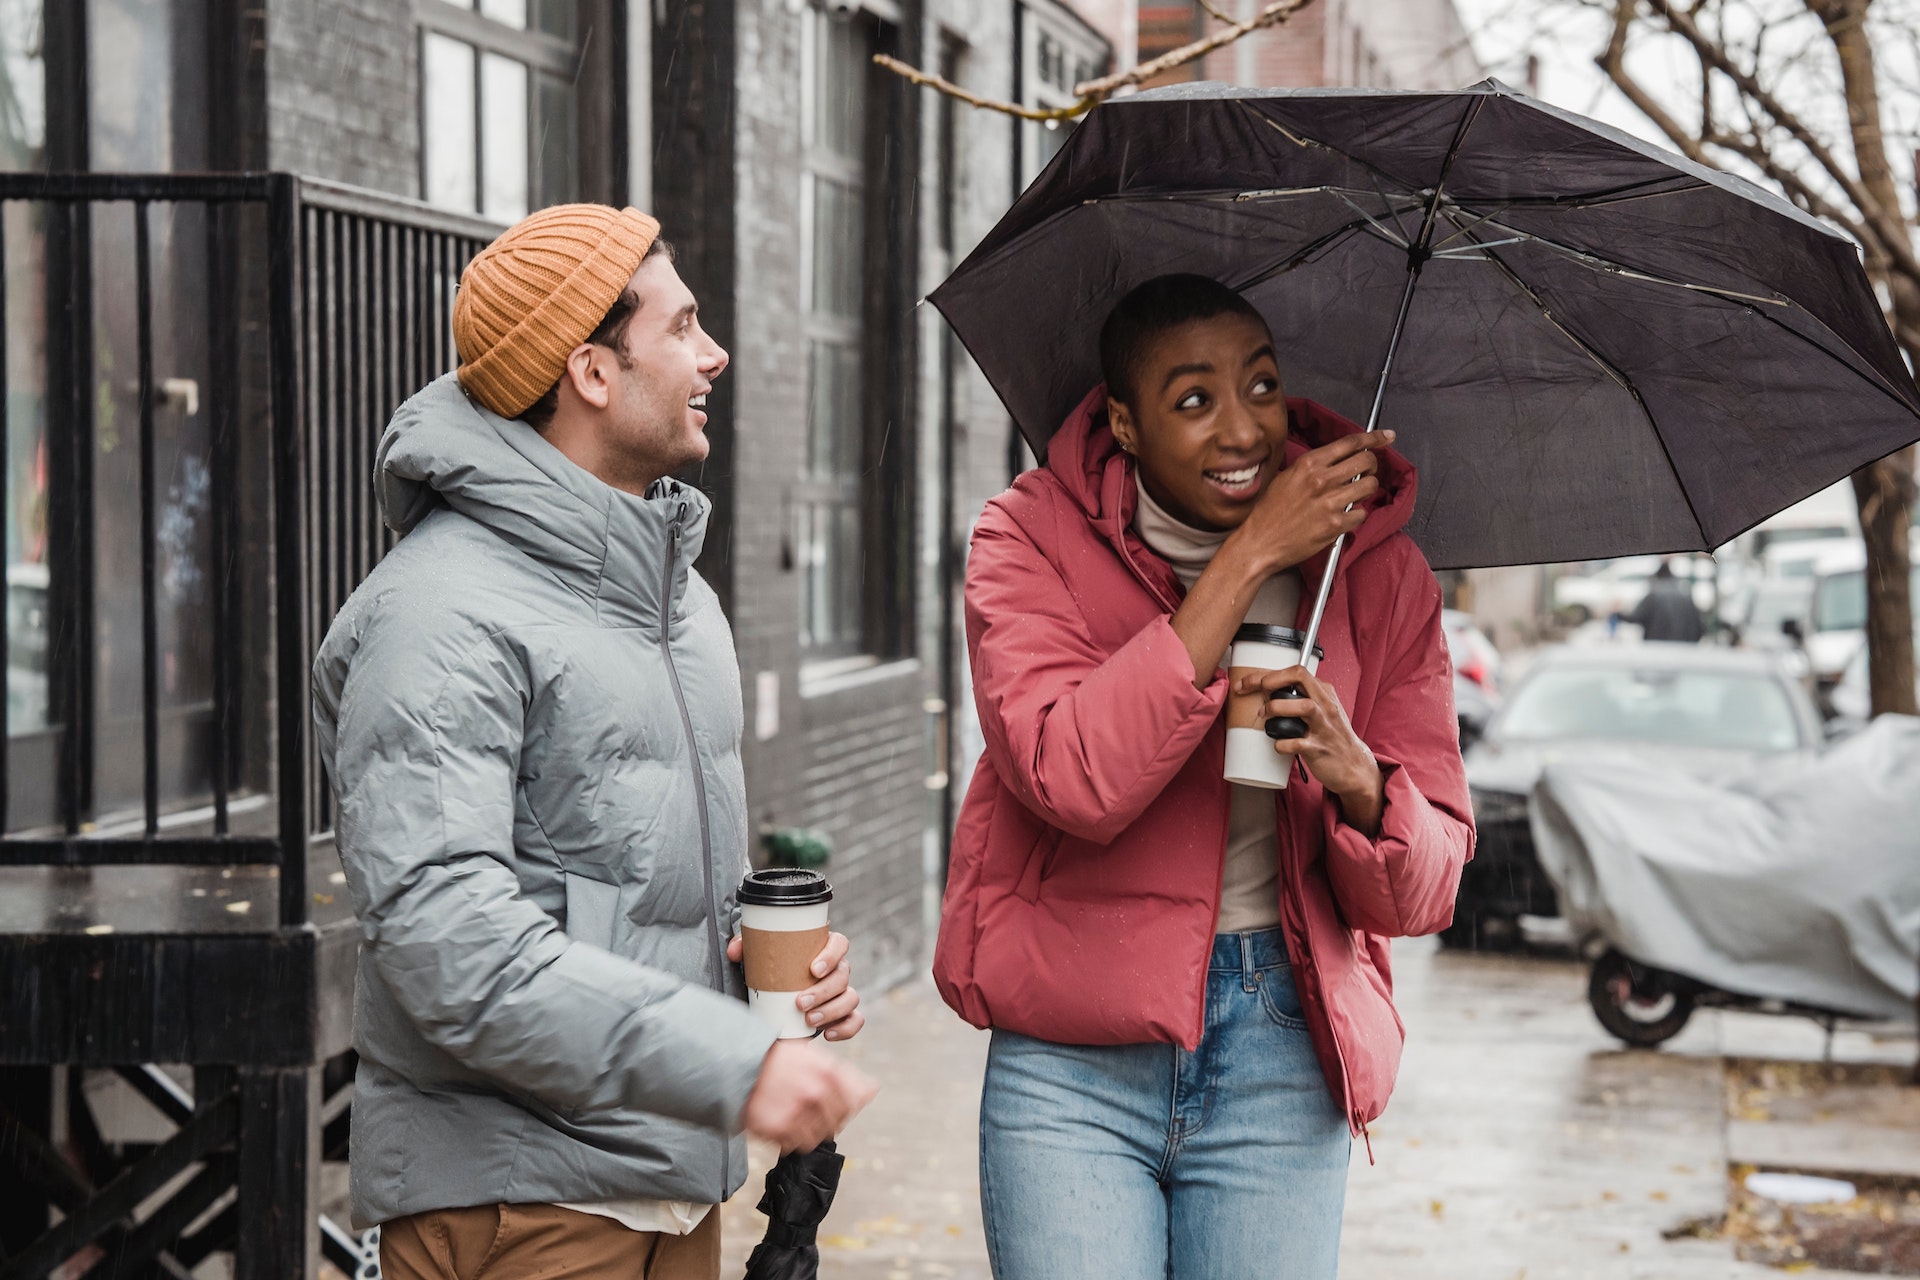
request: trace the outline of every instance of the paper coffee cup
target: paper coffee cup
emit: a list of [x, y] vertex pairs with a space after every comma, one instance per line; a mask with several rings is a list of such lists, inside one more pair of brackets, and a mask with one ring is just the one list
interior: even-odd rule
[[[1286, 788], [1294, 757], [1280, 754], [1266, 731], [1266, 718], [1263, 709], [1271, 694], [1257, 693], [1229, 695], [1227, 740], [1224, 777], [1234, 784], [1278, 790]], [[1300, 666], [1304, 635], [1291, 628], [1259, 624], [1245, 624], [1238, 629], [1230, 649], [1229, 678], [1236, 683], [1242, 677]], [[1314, 673], [1324, 652], [1317, 647], [1305, 665]]]
[[825, 947], [829, 934], [829, 909], [833, 891], [828, 881], [816, 871], [788, 868], [751, 871], [743, 880], [736, 897], [741, 909], [742, 948], [749, 1007], [773, 1028], [780, 1038], [807, 1038], [816, 1034], [797, 1005], [797, 995], [815, 984], [810, 965]]

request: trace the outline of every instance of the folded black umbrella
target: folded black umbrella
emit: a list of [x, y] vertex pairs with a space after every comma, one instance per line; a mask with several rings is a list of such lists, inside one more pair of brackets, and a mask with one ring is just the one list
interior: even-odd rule
[[766, 1235], [749, 1257], [745, 1280], [811, 1280], [819, 1274], [817, 1231], [831, 1205], [845, 1161], [831, 1139], [812, 1151], [787, 1153], [769, 1170], [758, 1209], [770, 1219]]
[[1240, 89], [1210, 83], [1153, 90], [1097, 107], [993, 231], [932, 296], [1041, 456], [1054, 428], [1100, 379], [1096, 337], [1112, 305], [1133, 287], [1166, 272], [1204, 273], [1242, 292], [1270, 323], [1286, 388], [1369, 425], [1391, 426], [1420, 476], [1409, 532], [1437, 568], [1547, 562], [1715, 548], [1772, 514], [1920, 437], [1920, 401], [1851, 240], [1761, 188], [1489, 81], [1455, 93]]

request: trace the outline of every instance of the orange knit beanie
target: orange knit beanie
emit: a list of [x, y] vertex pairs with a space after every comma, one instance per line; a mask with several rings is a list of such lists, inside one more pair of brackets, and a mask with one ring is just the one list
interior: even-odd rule
[[518, 418], [560, 378], [570, 352], [589, 337], [619, 297], [660, 232], [657, 220], [635, 209], [580, 203], [555, 206], [536, 212], [509, 229], [471, 260], [461, 277], [452, 316], [460, 385], [484, 406], [505, 418]]

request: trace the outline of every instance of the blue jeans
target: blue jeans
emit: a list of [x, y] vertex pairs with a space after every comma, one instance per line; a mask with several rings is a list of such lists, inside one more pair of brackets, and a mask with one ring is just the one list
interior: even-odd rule
[[1216, 936], [1209, 972], [1204, 1036], [1196, 1053], [1173, 1045], [1067, 1046], [995, 1030], [990, 1049], [981, 1109], [981, 1188], [987, 1240], [995, 1280], [1330, 1280], [1335, 1276], [1350, 1145], [1348, 1125], [1331, 1097], [1310, 1043], [1280, 930]]

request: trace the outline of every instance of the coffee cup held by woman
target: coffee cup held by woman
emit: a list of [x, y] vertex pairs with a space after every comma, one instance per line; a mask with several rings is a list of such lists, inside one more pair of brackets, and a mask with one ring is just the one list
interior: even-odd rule
[[[1119, 302], [1100, 335], [1105, 378], [1050, 440], [1047, 461], [989, 504], [976, 528], [967, 573], [965, 622], [985, 752], [959, 817], [934, 972], [944, 998], [972, 1024], [995, 1029], [982, 1101], [982, 1201], [997, 1280], [1334, 1276], [1350, 1139], [1386, 1106], [1404, 1036], [1392, 1003], [1387, 938], [1444, 928], [1473, 838], [1436, 580], [1402, 528], [1414, 508], [1415, 478], [1386, 431], [1370, 434], [1314, 403], [1283, 396], [1284, 362], [1258, 312], [1236, 293], [1200, 276], [1152, 280]], [[1331, 542], [1349, 535], [1319, 637], [1324, 661], [1229, 677], [1226, 653], [1242, 625], [1299, 628]], [[1231, 693], [1264, 697], [1264, 716], [1302, 719], [1306, 734], [1272, 742], [1294, 775], [1284, 791], [1227, 782], [1225, 706]]]

